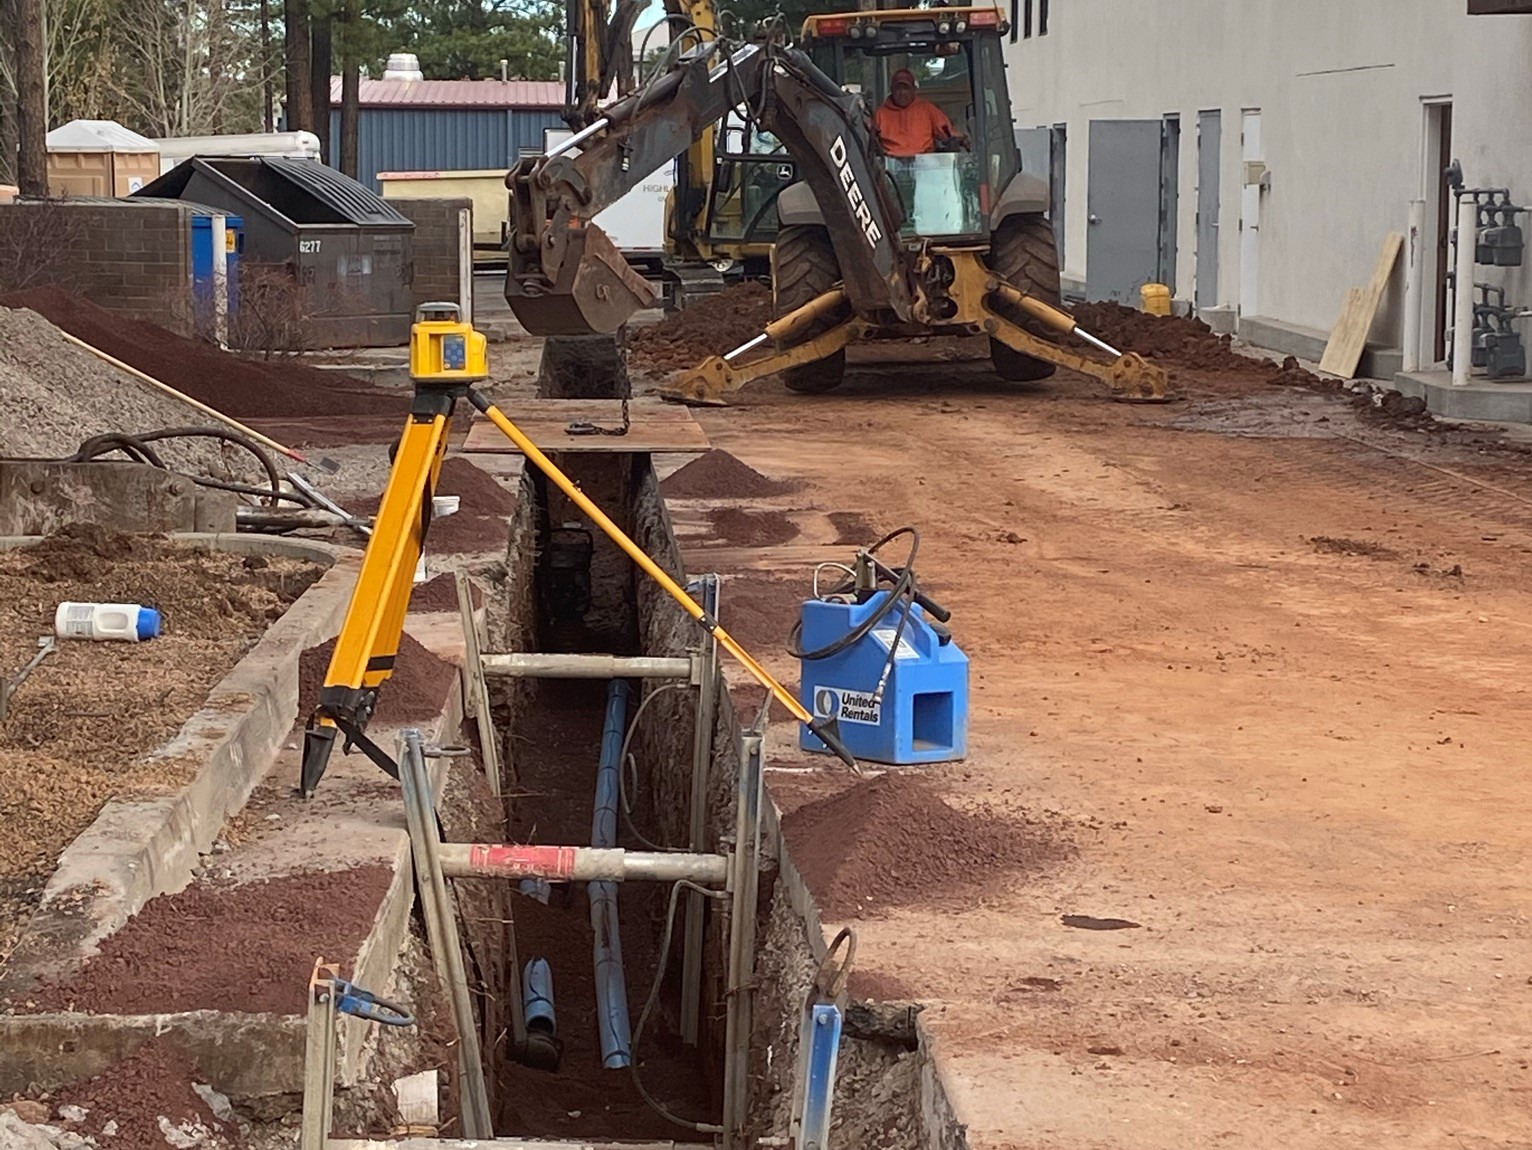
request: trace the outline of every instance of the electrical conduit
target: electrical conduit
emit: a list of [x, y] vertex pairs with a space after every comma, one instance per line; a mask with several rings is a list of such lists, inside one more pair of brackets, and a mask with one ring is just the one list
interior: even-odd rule
[[[598, 1013], [598, 1024], [603, 1066], [609, 1070], [631, 1066], [631, 1037], [624, 969], [621, 948], [617, 900], [618, 884], [606, 880], [587, 883], [591, 922], [594, 934], [595, 985]], [[624, 680], [612, 680], [609, 689], [597, 777], [592, 829], [592, 847], [615, 848], [617, 836], [621, 755], [630, 689]]]

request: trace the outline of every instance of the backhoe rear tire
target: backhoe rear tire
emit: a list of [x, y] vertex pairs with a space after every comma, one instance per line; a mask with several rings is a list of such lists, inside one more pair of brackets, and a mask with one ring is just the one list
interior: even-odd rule
[[[773, 313], [779, 318], [803, 306], [834, 287], [843, 278], [826, 228], [813, 225], [787, 225], [778, 230], [772, 257]], [[809, 394], [825, 393], [839, 386], [844, 378], [846, 356], [844, 347], [821, 360], [784, 369], [779, 373], [785, 385], [791, 391]], [[810, 335], [816, 335], [839, 322], [832, 317], [825, 320]]]
[[[992, 236], [989, 266], [1018, 290], [1053, 306], [1061, 305], [1060, 279], [1056, 241], [1051, 221], [1038, 213], [1009, 217]], [[1007, 381], [1024, 382], [1046, 379], [1055, 373], [1055, 365], [1018, 351], [991, 337], [991, 357], [996, 374]], [[996, 307], [1032, 335], [1051, 340], [1057, 338], [1055, 332], [1018, 310]]]

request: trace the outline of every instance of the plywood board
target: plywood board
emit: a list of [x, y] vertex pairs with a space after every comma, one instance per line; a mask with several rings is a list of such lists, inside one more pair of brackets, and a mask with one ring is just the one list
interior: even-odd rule
[[[623, 425], [622, 405], [620, 400], [525, 400], [510, 402], [501, 410], [544, 452], [607, 453], [706, 452], [711, 444], [688, 408], [648, 398], [629, 401], [629, 429], [625, 435], [589, 434], [570, 434], [570, 425], [578, 422], [614, 429]], [[519, 454], [514, 444], [483, 416], [477, 417], [470, 429], [462, 450], [469, 453]]]
[[1348, 292], [1346, 303], [1334, 328], [1320, 364], [1321, 370], [1346, 378], [1354, 377], [1365, 347], [1367, 337], [1403, 246], [1403, 233], [1393, 232], [1387, 236], [1372, 278], [1365, 287]]

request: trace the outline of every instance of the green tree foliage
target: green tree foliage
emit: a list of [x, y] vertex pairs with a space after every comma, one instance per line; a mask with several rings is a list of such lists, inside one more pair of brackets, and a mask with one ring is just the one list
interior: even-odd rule
[[379, 70], [389, 51], [410, 51], [418, 56], [424, 76], [437, 79], [499, 78], [501, 59], [507, 60], [511, 77], [527, 79], [555, 79], [564, 53], [563, 5], [542, 0], [419, 0], [396, 18], [382, 22], [382, 29], [393, 38], [375, 54]]

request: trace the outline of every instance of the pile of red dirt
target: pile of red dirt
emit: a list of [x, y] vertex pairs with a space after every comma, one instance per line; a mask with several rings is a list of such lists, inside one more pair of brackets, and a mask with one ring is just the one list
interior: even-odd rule
[[[406, 393], [375, 388], [354, 378], [289, 361], [259, 361], [230, 354], [207, 342], [183, 337], [154, 324], [117, 315], [54, 285], [0, 296], [0, 306], [31, 309], [78, 338], [207, 405], [236, 418], [393, 415], [402, 420], [410, 402]], [[60, 387], [68, 388], [68, 380], [59, 380]]]
[[714, 449], [688, 463], [661, 482], [661, 489], [664, 495], [675, 498], [736, 498], [745, 499], [782, 494], [795, 490], [797, 484], [769, 479], [725, 451]]
[[338, 872], [306, 872], [232, 886], [197, 885], [152, 899], [126, 924], [106, 940], [77, 976], [66, 983], [42, 988], [35, 999], [41, 1007], [103, 1013], [136, 1014], [206, 1010], [294, 1015], [304, 1013], [307, 986], [316, 956], [341, 965], [344, 974], [372, 926], [379, 903], [394, 878], [392, 868], [376, 864]]
[[[64, 1129], [92, 1136], [98, 1145], [118, 1150], [166, 1150], [169, 1146], [216, 1145], [208, 1136], [226, 1144], [242, 1142], [236, 1123], [219, 1119], [193, 1085], [205, 1080], [191, 1060], [171, 1047], [166, 1039], [152, 1039], [126, 1058], [111, 1065], [96, 1077], [62, 1088], [53, 1100], [55, 1107], [77, 1107], [86, 1112], [82, 1123], [58, 1122]], [[167, 1123], [178, 1140], [172, 1143], [161, 1123]]]
[[744, 281], [668, 316], [662, 322], [634, 331], [626, 345], [629, 368], [659, 374], [688, 369], [710, 356], [725, 354], [760, 334], [772, 317], [772, 292], [766, 285], [753, 281]]
[[1076, 304], [1071, 310], [1083, 329], [1124, 351], [1132, 351], [1173, 371], [1182, 370], [1265, 383], [1323, 387], [1324, 381], [1301, 367], [1292, 357], [1280, 364], [1266, 359], [1243, 355], [1233, 350], [1231, 337], [1215, 335], [1207, 325], [1196, 318], [1175, 316], [1159, 317], [1111, 302]]
[[[373, 722], [389, 724], [426, 722], [438, 716], [457, 668], [423, 646], [406, 632], [401, 637], [393, 672], [379, 690], [379, 703]], [[335, 639], [307, 649], [300, 655], [299, 720], [307, 720], [317, 704], [334, 650]]]
[[[508, 541], [508, 529], [505, 519], [517, 506], [516, 496], [479, 467], [461, 456], [452, 456], [443, 463], [436, 490], [437, 496], [459, 496], [461, 501], [459, 510], [451, 515], [432, 518], [426, 537], [426, 552], [430, 554], [503, 550]], [[354, 515], [365, 517], [376, 516], [382, 496], [344, 501], [347, 508]]]
[[784, 513], [773, 511], [759, 512], [733, 508], [723, 508], [711, 512], [709, 516], [714, 535], [725, 543], [755, 547], [770, 546], [787, 542], [797, 537], [798, 529]]
[[929, 780], [893, 772], [855, 783], [844, 791], [806, 804], [783, 818], [782, 828], [791, 856], [826, 914], [835, 917], [867, 917], [894, 907], [930, 904], [995, 885], [998, 876], [1033, 870], [1068, 853], [1067, 845], [1051, 829], [1019, 815], [965, 812], [948, 805]]

